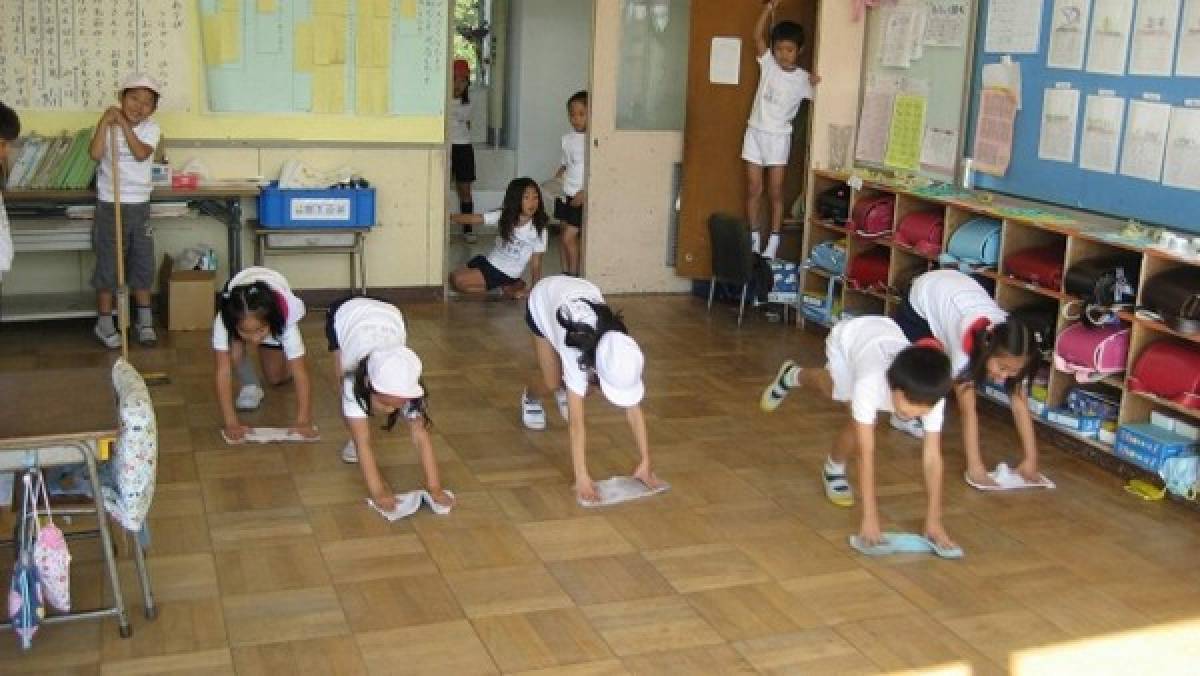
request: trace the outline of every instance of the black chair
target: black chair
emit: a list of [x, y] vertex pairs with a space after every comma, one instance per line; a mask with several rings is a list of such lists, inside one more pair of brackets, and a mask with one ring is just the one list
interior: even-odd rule
[[708, 308], [711, 312], [717, 282], [742, 286], [738, 317], [738, 326], [742, 323], [747, 293], [753, 276], [754, 256], [751, 248], [749, 228], [743, 219], [723, 213], [713, 213], [708, 222], [710, 236], [712, 276], [710, 282]]

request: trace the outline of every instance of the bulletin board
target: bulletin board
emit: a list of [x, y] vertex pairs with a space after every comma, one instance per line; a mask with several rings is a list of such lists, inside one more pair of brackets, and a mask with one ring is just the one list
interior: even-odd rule
[[[984, 94], [984, 67], [1004, 61], [1005, 50], [1019, 50], [1008, 57], [1020, 70], [1020, 108], [1016, 113], [1008, 167], [1001, 177], [975, 172], [976, 187], [1109, 215], [1200, 232], [1200, 68], [1200, 0], [983, 0], [979, 18], [971, 101], [971, 142], [982, 135], [977, 120]], [[1028, 15], [1041, 6], [1041, 23], [1028, 22]], [[1009, 16], [1026, 16], [1026, 23], [1007, 20]]]
[[861, 112], [853, 151], [857, 164], [910, 171], [941, 180], [953, 181], [961, 153], [972, 49], [976, 0], [903, 0], [896, 4], [884, 4], [867, 12]]
[[255, 140], [441, 143], [444, 139], [444, 105], [448, 80], [449, 3], [442, 0], [61, 0], [54, 2], [0, 2], [0, 99], [18, 110], [25, 130], [50, 135], [93, 125], [103, 108], [114, 103], [119, 82], [130, 72], [145, 72], [166, 84], [155, 118], [170, 139], [246, 141]]

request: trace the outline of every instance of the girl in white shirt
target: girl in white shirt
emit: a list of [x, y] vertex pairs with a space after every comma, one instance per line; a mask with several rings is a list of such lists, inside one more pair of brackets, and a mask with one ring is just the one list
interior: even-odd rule
[[[213, 323], [212, 344], [216, 361], [215, 382], [218, 402], [223, 418], [225, 436], [231, 441], [242, 440], [247, 431], [236, 412], [257, 409], [265, 395], [249, 351], [256, 347], [266, 382], [271, 385], [281, 385], [290, 379], [294, 381], [296, 392], [296, 414], [292, 431], [312, 438], [318, 434], [312, 423], [311, 386], [305, 362], [305, 347], [298, 326], [306, 311], [304, 303], [293, 294], [287, 281], [279, 272], [263, 267], [251, 267], [243, 270], [230, 279], [218, 300], [219, 311]], [[235, 401], [230, 379], [235, 370], [241, 387]]]
[[640, 454], [640, 460], [632, 475], [654, 490], [663, 484], [652, 472], [644, 417], [640, 406], [645, 390], [642, 378], [644, 358], [639, 346], [628, 334], [621, 317], [606, 304], [598, 288], [587, 280], [560, 274], [541, 280], [530, 292], [525, 321], [534, 335], [534, 345], [541, 376], [522, 394], [522, 421], [528, 429], [544, 430], [547, 424], [542, 400], [553, 392], [561, 415], [568, 423], [576, 494], [582, 502], [596, 502], [598, 495], [587, 468], [584, 399], [591, 384], [596, 384], [611, 403], [623, 409]]
[[406, 420], [413, 443], [417, 448], [426, 479], [426, 489], [438, 504], [446, 507], [453, 506], [454, 496], [443, 489], [429, 431], [431, 424], [427, 415], [424, 386], [421, 380], [422, 364], [417, 355], [406, 346], [406, 327], [400, 311], [389, 303], [365, 297], [352, 297], [336, 302], [329, 307], [326, 324], [326, 335], [332, 355], [344, 420], [351, 438], [342, 451], [342, 461], [359, 464], [370, 496], [375, 505], [384, 512], [391, 512], [396, 506], [395, 496], [380, 471], [372, 442], [368, 417], [377, 412], [388, 416], [382, 429], [390, 431], [401, 416]]
[[519, 178], [511, 181], [507, 188], [502, 209], [482, 215], [456, 214], [451, 217], [454, 222], [468, 224], [485, 224], [500, 227], [493, 249], [487, 256], [479, 255], [471, 259], [465, 266], [451, 273], [449, 281], [454, 290], [464, 293], [483, 293], [499, 286], [507, 298], [522, 298], [527, 295], [525, 283], [522, 279], [527, 263], [531, 268], [531, 285], [537, 283], [541, 276], [541, 259], [547, 247], [548, 232], [547, 227], [548, 217], [544, 209], [540, 189], [532, 178]]
[[[977, 281], [957, 270], [947, 269], [927, 272], [915, 278], [908, 296], [897, 316], [897, 322], [911, 341], [931, 336], [941, 343], [950, 358], [955, 379], [954, 391], [962, 419], [963, 444], [966, 456], [968, 478], [973, 485], [995, 486], [982, 459], [975, 397], [977, 387], [988, 381], [1003, 383], [1010, 395], [1012, 412], [1024, 455], [1017, 471], [1029, 482], [1040, 483], [1037, 441], [1027, 398], [1029, 384], [1038, 363], [1039, 348], [1034, 335], [1025, 324], [1010, 317]], [[893, 426], [920, 437], [920, 428], [893, 420]]]

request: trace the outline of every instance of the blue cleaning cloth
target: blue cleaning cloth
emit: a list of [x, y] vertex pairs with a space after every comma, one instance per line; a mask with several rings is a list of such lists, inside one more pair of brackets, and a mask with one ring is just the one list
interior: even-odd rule
[[942, 558], [951, 559], [961, 559], [964, 553], [960, 547], [942, 548], [929, 539], [915, 533], [885, 532], [881, 544], [869, 546], [862, 542], [858, 535], [849, 536], [849, 543], [852, 548], [861, 553], [868, 556], [883, 556], [906, 553], [933, 553]]

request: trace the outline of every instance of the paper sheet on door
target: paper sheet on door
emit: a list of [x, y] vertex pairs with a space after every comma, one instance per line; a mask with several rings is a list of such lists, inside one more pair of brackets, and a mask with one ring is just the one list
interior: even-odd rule
[[985, 52], [1013, 54], [1038, 52], [1043, 4], [1043, 0], [990, 0], [986, 20]]
[[955, 166], [958, 148], [958, 130], [935, 127], [927, 127], [924, 134], [920, 161], [923, 168], [946, 173], [953, 173]]
[[888, 166], [915, 171], [919, 168], [927, 105], [927, 99], [923, 96], [902, 93], [895, 96], [891, 123], [888, 135], [887, 149], [884, 163]]
[[924, 45], [932, 47], [965, 47], [969, 27], [971, 6], [968, 0], [928, 0], [928, 15], [923, 38]]

